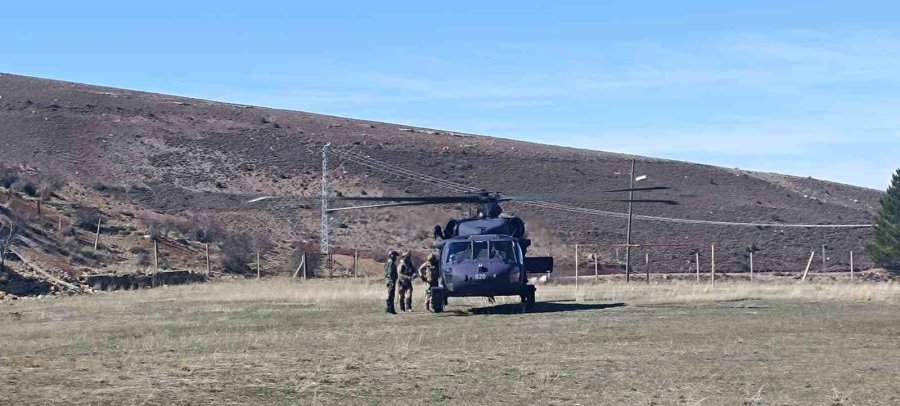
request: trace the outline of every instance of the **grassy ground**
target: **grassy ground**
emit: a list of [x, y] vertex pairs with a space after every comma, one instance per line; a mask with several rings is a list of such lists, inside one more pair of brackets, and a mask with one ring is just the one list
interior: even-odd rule
[[629, 285], [615, 283], [581, 286], [575, 302], [572, 285], [539, 287], [536, 312], [519, 315], [515, 303], [487, 304], [483, 299], [452, 300], [448, 313], [438, 315], [422, 312], [392, 316], [384, 315], [381, 284], [358, 281], [316, 281], [267, 280], [227, 282], [67, 298], [20, 301], [0, 304], [0, 404], [353, 404], [436, 403], [459, 404], [768, 404], [900, 404], [900, 391], [895, 382], [900, 362], [900, 286], [890, 284], [782, 285], [721, 284], [713, 288], [691, 284]]

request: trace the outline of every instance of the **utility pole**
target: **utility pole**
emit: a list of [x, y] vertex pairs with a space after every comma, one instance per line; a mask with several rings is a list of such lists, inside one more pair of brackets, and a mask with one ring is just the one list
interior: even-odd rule
[[329, 273], [331, 270], [330, 254], [331, 252], [331, 239], [330, 220], [328, 210], [329, 187], [328, 182], [328, 154], [331, 144], [327, 142], [322, 149], [322, 179], [321, 212], [321, 252], [329, 268]]
[[629, 191], [628, 214], [628, 219], [626, 233], [626, 250], [625, 255], [626, 257], [625, 264], [626, 282], [630, 282], [630, 262], [631, 240], [632, 218], [632, 214], [634, 193], [633, 188], [634, 188], [635, 160], [632, 158], [631, 163], [630, 178]]

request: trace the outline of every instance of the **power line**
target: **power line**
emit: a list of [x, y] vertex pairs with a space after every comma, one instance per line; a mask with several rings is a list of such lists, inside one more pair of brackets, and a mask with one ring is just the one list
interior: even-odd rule
[[[481, 191], [482, 189], [419, 173], [369, 157], [338, 149], [332, 151], [357, 164], [403, 178], [416, 181], [450, 190], [465, 192], [472, 192]], [[725, 221], [673, 218], [659, 216], [635, 215], [632, 217], [638, 220], [700, 225], [787, 228], [827, 228], [838, 229], [861, 228], [872, 228], [873, 224], [799, 224]], [[573, 206], [557, 203], [526, 200], [512, 202], [543, 209], [564, 211], [581, 214], [620, 218], [628, 218], [628, 213], [624, 213]]]
[[401, 177], [426, 183], [435, 186], [450, 190], [470, 192], [479, 191], [482, 189], [456, 183], [432, 176], [411, 171], [407, 169], [386, 163], [370, 157], [357, 154], [344, 150], [334, 150], [335, 153], [360, 165], [392, 174]]
[[[775, 223], [734, 222], [722, 221], [670, 218], [657, 216], [638, 215], [634, 215], [633, 218], [642, 220], [701, 225], [764, 227], [803, 228], [871, 228], [872, 224], [797, 224]], [[529, 201], [512, 202], [536, 207], [557, 210], [566, 211], [583, 214], [604, 216], [620, 218], [627, 218], [627, 213], [620, 213], [565, 205], [553, 203]]]

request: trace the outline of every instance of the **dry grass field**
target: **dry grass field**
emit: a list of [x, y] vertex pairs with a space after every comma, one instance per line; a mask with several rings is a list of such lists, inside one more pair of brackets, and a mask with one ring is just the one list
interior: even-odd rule
[[843, 405], [900, 404], [896, 375], [900, 367], [900, 286], [892, 284], [720, 284], [714, 287], [682, 283], [652, 285], [613, 283], [580, 286], [577, 301], [571, 285], [540, 286], [536, 311], [521, 315], [515, 302], [452, 299], [448, 313], [436, 315], [421, 311], [421, 285], [417, 285], [417, 312], [395, 316], [384, 315], [381, 282], [269, 280], [235, 281], [88, 296], [8, 302], [0, 305], [0, 404], [132, 405], [155, 404], [444, 404]]

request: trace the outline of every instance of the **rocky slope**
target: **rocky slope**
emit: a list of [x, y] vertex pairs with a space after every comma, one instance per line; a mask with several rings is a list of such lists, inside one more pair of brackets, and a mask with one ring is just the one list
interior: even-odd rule
[[[457, 184], [514, 194], [551, 195], [564, 205], [623, 213], [625, 204], [600, 199], [626, 197], [601, 195], [598, 191], [627, 186], [629, 161], [636, 158], [638, 173], [650, 176], [646, 185], [671, 185], [674, 189], [653, 196], [678, 200], [680, 206], [636, 206], [637, 213], [670, 218], [772, 223], [871, 223], [878, 208], [879, 191], [825, 181], [666, 160], [567, 148], [400, 125], [217, 102], [2, 74], [0, 78], [0, 163], [58, 174], [74, 185], [69, 200], [108, 211], [178, 216], [209, 214], [230, 231], [245, 233], [265, 233], [281, 247], [304, 243], [312, 246], [318, 234], [319, 212], [315, 203], [301, 198], [317, 196], [321, 174], [321, 146], [332, 143], [333, 191], [338, 194], [458, 193]], [[872, 265], [862, 248], [871, 235], [870, 229], [826, 229], [697, 225], [636, 219], [633, 240], [640, 244], [692, 244], [704, 247], [701, 260], [706, 268], [709, 244], [717, 244], [717, 267], [726, 272], [746, 269], [746, 248], [755, 244], [757, 270], [795, 270], [804, 266], [810, 251], [828, 244], [828, 268], [846, 267], [851, 249], [860, 268]], [[624, 243], [624, 219], [509, 203], [507, 211], [525, 217], [537, 253], [553, 253], [567, 273], [575, 244], [596, 245], [581, 252], [599, 252], [602, 263], [615, 264], [615, 249], [607, 245]], [[375, 254], [392, 247], [426, 248], [433, 224], [467, 213], [466, 207], [447, 206], [346, 213], [336, 216], [336, 245], [343, 250], [361, 249]], [[692, 248], [655, 248], [648, 251], [656, 267], [676, 271], [691, 268]], [[299, 197], [294, 200], [249, 204], [246, 200], [262, 194]], [[413, 174], [426, 174], [452, 183], [430, 181]], [[636, 252], [642, 267], [645, 248]]]

